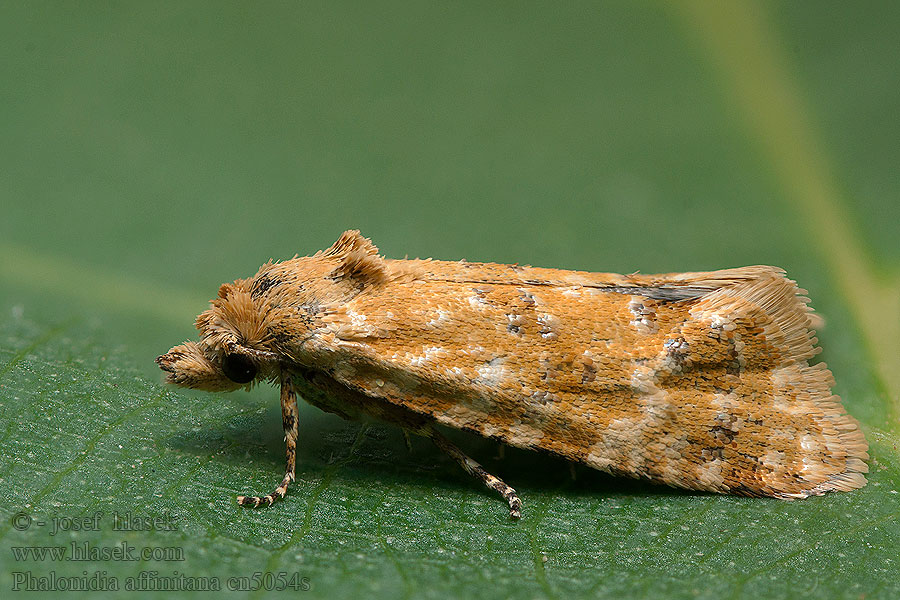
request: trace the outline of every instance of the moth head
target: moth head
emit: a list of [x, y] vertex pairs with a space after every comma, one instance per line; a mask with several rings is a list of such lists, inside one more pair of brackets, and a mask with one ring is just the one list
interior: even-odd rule
[[230, 391], [253, 385], [257, 380], [274, 377], [274, 364], [265, 357], [246, 352], [238, 348], [230, 352], [218, 352], [202, 343], [187, 342], [174, 347], [167, 353], [158, 357], [156, 361], [162, 370], [166, 372], [166, 382], [183, 387], [213, 391]]
[[166, 381], [180, 386], [211, 391], [228, 391], [250, 386], [258, 380], [272, 378], [276, 375], [277, 366], [276, 355], [268, 350], [269, 333], [268, 324], [272, 312], [266, 300], [252, 298], [246, 280], [238, 280], [233, 283], [221, 286], [218, 297], [211, 301], [211, 308], [198, 316], [196, 326], [202, 336], [200, 342], [187, 342], [173, 348], [167, 353], [157, 358], [156, 362], [166, 373]]
[[390, 269], [372, 242], [354, 230], [345, 232], [331, 247], [312, 256], [275, 263], [271, 261], [262, 266], [255, 276], [223, 284], [209, 308], [197, 317], [195, 324], [200, 334], [200, 342], [189, 342], [175, 347], [157, 359], [159, 366], [167, 372], [166, 381], [180, 386], [213, 391], [227, 391], [250, 385], [261, 379], [275, 379], [280, 368], [279, 357], [304, 365], [318, 331], [328, 330], [332, 313], [367, 286], [378, 286], [391, 279]]

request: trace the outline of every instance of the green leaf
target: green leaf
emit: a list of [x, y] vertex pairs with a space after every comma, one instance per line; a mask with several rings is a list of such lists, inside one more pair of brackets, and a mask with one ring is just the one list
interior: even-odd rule
[[[75, 585], [74, 577], [143, 585], [150, 597], [170, 597], [162, 586], [237, 585], [236, 598], [307, 590], [313, 597], [618, 598], [894, 598], [900, 596], [900, 267], [896, 98], [900, 78], [893, 59], [900, 13], [893, 2], [863, 15], [849, 5], [679, 3], [668, 5], [339, 5], [298, 3], [251, 13], [241, 4], [136, 4], [111, 8], [21, 4], [0, 7], [0, 36], [4, 41], [0, 201], [0, 591], [34, 585]], [[505, 505], [429, 444], [384, 425], [350, 423], [302, 405], [297, 477], [285, 500], [263, 511], [238, 508], [236, 494], [268, 492], [280, 480], [284, 454], [277, 389], [212, 395], [165, 388], [153, 358], [193, 334], [192, 322], [221, 283], [252, 274], [264, 260], [312, 253], [357, 227], [391, 257], [427, 256], [618, 272], [703, 270], [751, 264], [777, 264], [804, 287], [828, 325], [818, 335], [844, 404], [861, 422], [871, 446], [869, 485], [860, 490], [791, 502], [690, 493], [631, 481], [453, 431], [452, 440], [518, 490], [525, 504], [521, 522], [509, 522]], [[55, 560], [53, 548], [89, 553], [85, 560]]]

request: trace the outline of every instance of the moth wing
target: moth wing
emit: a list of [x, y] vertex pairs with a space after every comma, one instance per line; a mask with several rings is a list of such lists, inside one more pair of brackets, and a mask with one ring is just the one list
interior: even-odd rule
[[864, 486], [866, 443], [857, 425], [830, 392], [831, 374], [823, 365], [808, 366], [807, 360], [818, 351], [804, 293], [778, 269], [762, 266], [707, 273], [648, 276], [625, 276], [525, 268], [500, 276], [509, 265], [474, 265], [422, 261], [428, 266], [413, 277], [398, 278], [333, 309], [329, 318], [331, 375], [347, 387], [427, 416], [445, 425], [475, 432], [519, 447], [541, 449], [614, 473], [643, 477], [682, 487], [759, 495], [796, 497]]

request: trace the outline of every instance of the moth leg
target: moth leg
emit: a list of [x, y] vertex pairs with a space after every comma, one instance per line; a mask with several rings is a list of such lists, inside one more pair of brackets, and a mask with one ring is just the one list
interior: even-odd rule
[[487, 487], [498, 492], [508, 502], [510, 511], [510, 518], [517, 519], [521, 517], [521, 500], [513, 488], [497, 477], [490, 474], [477, 462], [466, 455], [463, 451], [453, 444], [444, 436], [432, 428], [428, 428], [424, 433], [442, 450], [451, 457], [468, 473], [480, 481]]
[[286, 447], [286, 472], [281, 482], [272, 493], [262, 497], [256, 496], [237, 496], [238, 505], [257, 507], [261, 505], [266, 506], [272, 505], [276, 499], [285, 497], [289, 483], [295, 480], [296, 450], [296, 443], [298, 436], [298, 409], [296, 395], [293, 388], [290, 374], [282, 369], [281, 378], [281, 392], [280, 396]]
[[412, 452], [412, 443], [409, 430], [404, 428], [403, 431], [405, 441], [408, 452]]

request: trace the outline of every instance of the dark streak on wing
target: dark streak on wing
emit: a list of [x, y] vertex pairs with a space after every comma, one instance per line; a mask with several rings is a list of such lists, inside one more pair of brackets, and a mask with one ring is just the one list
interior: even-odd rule
[[604, 292], [641, 296], [665, 302], [699, 298], [715, 290], [715, 287], [689, 286], [674, 286], [670, 287], [658, 286], [614, 286], [583, 284], [575, 284], [566, 282], [529, 279], [519, 282], [480, 280], [446, 279], [431, 279], [431, 281], [445, 281], [459, 283], [474, 283], [486, 285], [514, 285], [558, 287], [580, 287], [598, 290]]
[[608, 292], [642, 296], [657, 300], [666, 301], [677, 301], [697, 298], [705, 295], [713, 291], [709, 288], [697, 287], [644, 287], [618, 286], [614, 287], [600, 286], [583, 286]]

